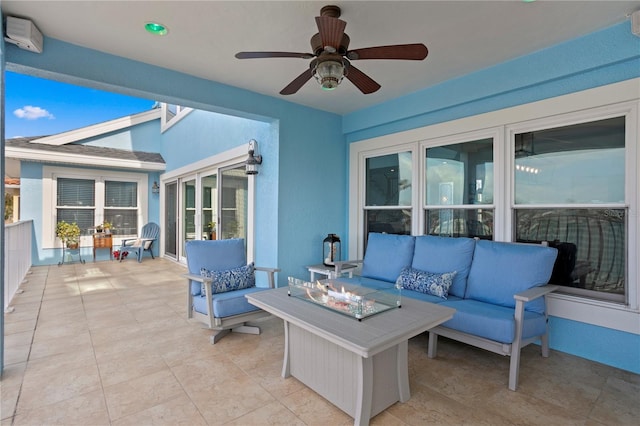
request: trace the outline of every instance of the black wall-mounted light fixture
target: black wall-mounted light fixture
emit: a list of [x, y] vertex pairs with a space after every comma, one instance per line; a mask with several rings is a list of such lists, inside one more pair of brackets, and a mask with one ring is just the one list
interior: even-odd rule
[[157, 194], [159, 194], [160, 190], [160, 188], [157, 182], [158, 181], [154, 181], [152, 188], [152, 193]]
[[258, 175], [258, 165], [262, 164], [262, 155], [256, 155], [257, 147], [257, 141], [253, 140], [249, 140], [248, 153], [248, 157], [246, 161], [246, 166], [245, 173], [248, 175]]

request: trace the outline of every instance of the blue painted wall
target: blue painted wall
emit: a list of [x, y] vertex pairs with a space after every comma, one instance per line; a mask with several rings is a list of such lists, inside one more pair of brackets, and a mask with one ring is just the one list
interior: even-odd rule
[[561, 318], [551, 317], [549, 322], [550, 332], [550, 344], [553, 349], [595, 361], [640, 374], [640, 336], [638, 335]]
[[160, 148], [161, 129], [160, 118], [136, 125], [129, 128], [90, 138], [81, 141], [81, 144], [86, 145], [126, 150], [146, 152], [159, 152]]

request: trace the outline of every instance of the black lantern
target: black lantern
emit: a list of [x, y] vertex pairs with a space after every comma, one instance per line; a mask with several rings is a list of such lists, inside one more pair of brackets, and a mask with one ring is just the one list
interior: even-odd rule
[[341, 258], [341, 245], [340, 238], [335, 234], [329, 234], [323, 241], [323, 264], [326, 266], [334, 266], [336, 261], [339, 261]]

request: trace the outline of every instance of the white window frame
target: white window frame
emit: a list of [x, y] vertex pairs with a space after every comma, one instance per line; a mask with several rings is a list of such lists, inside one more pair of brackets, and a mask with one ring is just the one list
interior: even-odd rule
[[[179, 105], [175, 104], [160, 103], [161, 111], [161, 115], [160, 113], [161, 123], [161, 133], [163, 133], [179, 122], [195, 109]], [[173, 113], [170, 109], [170, 105], [174, 105], [176, 108], [176, 113]]]
[[[640, 221], [640, 194], [640, 173], [639, 141], [640, 129], [640, 77], [613, 84], [495, 111], [356, 142], [350, 144], [349, 170], [349, 258], [355, 259], [363, 256], [361, 219], [364, 196], [364, 168], [363, 157], [405, 151], [422, 143], [418, 177], [413, 181], [421, 188], [419, 194], [420, 204], [414, 205], [414, 216], [418, 210], [422, 216], [424, 207], [421, 178], [424, 174], [424, 148], [433, 144], [440, 144], [448, 138], [453, 144], [462, 135], [485, 131], [498, 132], [494, 145], [495, 171], [494, 206], [494, 240], [499, 241], [510, 241], [512, 237], [512, 220], [514, 173], [511, 160], [512, 152], [508, 143], [515, 133], [538, 127], [549, 128], [624, 115], [626, 120], [625, 151], [625, 202], [628, 212], [627, 304], [625, 304], [556, 293], [550, 295], [549, 314], [554, 316], [640, 335]], [[414, 235], [420, 235], [424, 229], [416, 229]]]
[[[104, 180], [115, 181], [135, 182], [137, 186], [138, 222], [138, 230], [136, 234], [114, 236], [113, 246], [119, 245], [122, 238], [139, 235], [142, 226], [147, 222], [148, 214], [148, 178], [147, 174], [72, 168], [53, 166], [44, 166], [42, 183], [43, 193], [42, 203], [43, 207], [42, 224], [42, 245], [43, 249], [62, 248], [61, 243], [54, 232], [57, 221], [57, 178], [86, 179], [95, 181], [95, 225], [104, 222]], [[93, 243], [91, 236], [83, 235], [80, 240], [80, 247], [91, 247]]]

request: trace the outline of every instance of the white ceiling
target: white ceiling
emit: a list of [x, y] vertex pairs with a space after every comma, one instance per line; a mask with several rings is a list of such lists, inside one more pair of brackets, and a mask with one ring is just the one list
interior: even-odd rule
[[[108, 53], [136, 60], [332, 112], [343, 114], [386, 101], [589, 33], [628, 20], [628, 14], [640, 8], [639, 1], [540, 1], [527, 3], [520, 0], [500, 1], [130, 1], [3, 1], [1, 5], [3, 14], [31, 19], [45, 36]], [[425, 43], [430, 53], [425, 61], [370, 60], [354, 61], [355, 65], [383, 86], [375, 94], [363, 95], [347, 79], [333, 92], [322, 91], [313, 79], [296, 94], [284, 97], [277, 93], [308, 67], [309, 60], [291, 58], [238, 60], [233, 55], [239, 51], [274, 51], [311, 52], [309, 40], [317, 30], [314, 18], [325, 4], [337, 4], [342, 10], [341, 18], [347, 22], [346, 32], [351, 38], [350, 49], [392, 44]], [[166, 37], [151, 36], [143, 28], [147, 21], [158, 21], [170, 29]]]

